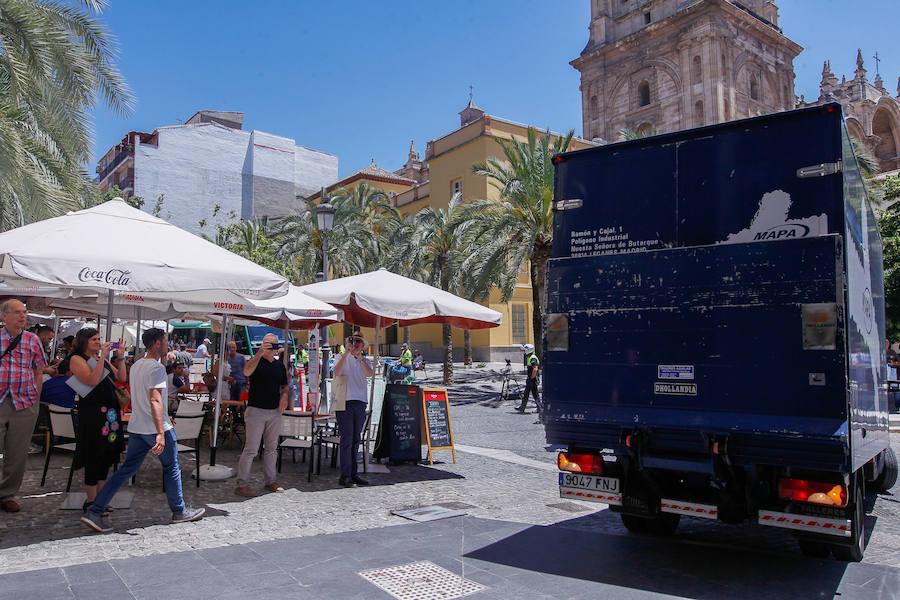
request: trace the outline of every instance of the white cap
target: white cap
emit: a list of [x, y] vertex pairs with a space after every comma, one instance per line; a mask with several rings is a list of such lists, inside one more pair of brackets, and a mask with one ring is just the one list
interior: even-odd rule
[[535, 346], [532, 344], [522, 344], [521, 349], [525, 352], [532, 352], [535, 350]]
[[203, 343], [210, 344], [208, 343], [212, 343], [211, 342], [209, 338], [204, 338]]

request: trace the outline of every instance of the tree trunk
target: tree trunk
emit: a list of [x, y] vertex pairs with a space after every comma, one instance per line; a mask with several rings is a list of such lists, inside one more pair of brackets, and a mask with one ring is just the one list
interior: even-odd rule
[[464, 332], [464, 364], [467, 366], [471, 366], [473, 362], [472, 358], [472, 354], [471, 333], [467, 328]]
[[411, 333], [410, 328], [411, 327], [407, 326], [403, 328], [403, 341], [408, 344], [411, 342]]
[[451, 325], [445, 323], [442, 327], [442, 335], [445, 354], [444, 358], [443, 379], [443, 385], [451, 385], [454, 383], [453, 376], [453, 355], [452, 332]]
[[532, 315], [535, 351], [539, 359], [543, 361], [542, 351], [543, 317], [546, 280], [545, 282], [546, 264], [552, 253], [552, 247], [548, 245], [536, 245], [531, 258], [531, 278], [533, 302], [533, 311]]

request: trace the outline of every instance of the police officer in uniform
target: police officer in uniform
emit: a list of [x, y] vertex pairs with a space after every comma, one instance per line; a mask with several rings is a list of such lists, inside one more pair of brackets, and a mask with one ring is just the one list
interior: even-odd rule
[[526, 344], [521, 347], [525, 355], [526, 374], [527, 374], [525, 390], [520, 404], [516, 409], [519, 413], [524, 413], [527, 404], [529, 393], [533, 394], [534, 400], [539, 415], [543, 410], [537, 387], [540, 364], [539, 360], [534, 351], [535, 347], [531, 344]]

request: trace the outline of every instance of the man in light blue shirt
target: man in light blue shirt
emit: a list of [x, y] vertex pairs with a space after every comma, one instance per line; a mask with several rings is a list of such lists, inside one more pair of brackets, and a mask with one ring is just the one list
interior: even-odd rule
[[346, 410], [336, 412], [337, 423], [341, 433], [339, 450], [341, 474], [339, 484], [346, 487], [357, 485], [368, 485], [367, 481], [358, 476], [358, 470], [356, 458], [361, 440], [361, 435], [366, 419], [367, 398], [366, 378], [374, 375], [372, 363], [361, 354], [367, 346], [365, 339], [360, 334], [355, 334], [346, 340], [346, 350], [337, 361], [334, 368], [334, 376], [347, 375]]

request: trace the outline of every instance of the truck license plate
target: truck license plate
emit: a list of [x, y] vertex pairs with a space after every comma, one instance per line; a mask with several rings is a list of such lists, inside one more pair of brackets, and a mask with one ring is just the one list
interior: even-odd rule
[[559, 487], [574, 488], [592, 491], [614, 493], [620, 493], [619, 480], [615, 478], [601, 477], [600, 476], [566, 472], [559, 472]]

